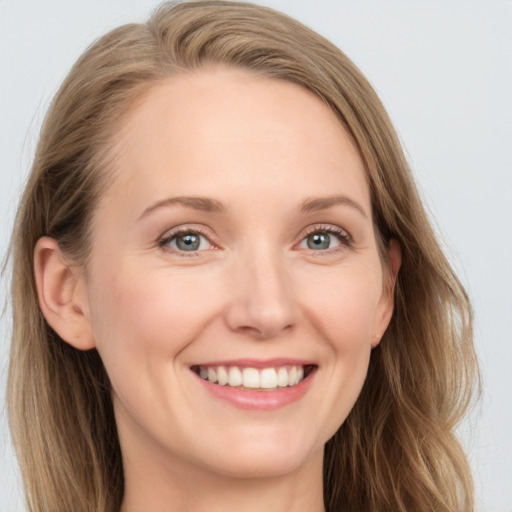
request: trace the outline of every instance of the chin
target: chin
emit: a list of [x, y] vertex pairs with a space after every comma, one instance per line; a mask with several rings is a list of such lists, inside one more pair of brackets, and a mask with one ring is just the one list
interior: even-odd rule
[[267, 430], [253, 435], [248, 440], [230, 438], [229, 447], [221, 453], [213, 456], [215, 463], [209, 467], [226, 476], [244, 478], [266, 478], [277, 477], [296, 472], [308, 462], [318, 456], [322, 460], [324, 443], [314, 445], [299, 436], [290, 436], [289, 430], [277, 436]]

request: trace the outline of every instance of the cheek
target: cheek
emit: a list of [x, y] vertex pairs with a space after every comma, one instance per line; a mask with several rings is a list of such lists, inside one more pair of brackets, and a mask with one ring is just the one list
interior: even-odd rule
[[378, 305], [381, 294], [382, 281], [378, 266], [371, 265], [347, 265], [342, 267], [326, 269], [325, 272], [316, 272], [316, 279], [302, 279], [301, 296], [304, 311], [317, 336], [311, 336], [321, 346], [323, 357], [321, 363], [323, 370], [319, 375], [323, 392], [318, 404], [318, 418], [322, 418], [323, 427], [318, 441], [324, 442], [332, 436], [346, 419], [357, 400], [366, 378], [371, 352], [372, 330], [378, 310]]
[[334, 350], [348, 354], [359, 347], [370, 343], [376, 318], [378, 313], [378, 304], [380, 299], [382, 286], [381, 276], [371, 267], [364, 266], [360, 268], [341, 268], [320, 279], [315, 279], [313, 286], [309, 286], [307, 293], [303, 293], [304, 301], [312, 321], [330, 343]]
[[94, 306], [92, 322], [97, 347], [105, 362], [113, 360], [115, 364], [132, 359], [133, 364], [140, 364], [141, 360], [146, 360], [150, 364], [158, 359], [170, 361], [195, 339], [212, 317], [217, 304], [215, 287], [208, 281], [176, 274], [164, 269], [157, 271], [149, 269], [131, 271], [130, 267], [125, 267], [112, 276], [104, 276], [98, 280], [92, 297]]

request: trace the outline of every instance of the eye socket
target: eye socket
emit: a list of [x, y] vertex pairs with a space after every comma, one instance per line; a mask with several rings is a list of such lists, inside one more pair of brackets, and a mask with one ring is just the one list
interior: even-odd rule
[[[350, 235], [344, 229], [334, 226], [313, 226], [305, 235], [297, 246], [300, 249], [305, 249], [317, 252], [328, 252], [350, 246], [352, 242]], [[206, 250], [217, 248], [206, 235], [195, 229], [182, 229], [169, 234], [162, 239], [159, 244], [162, 249], [184, 255], [193, 255]]]
[[308, 233], [306, 235], [301, 241], [298, 247], [302, 249], [306, 249], [318, 252], [326, 251], [350, 245], [350, 237], [347, 232], [340, 228], [330, 227], [316, 227]]
[[333, 240], [333, 238], [337, 246], [341, 243], [336, 239], [329, 234], [321, 232], [318, 232], [308, 235], [305, 240], [308, 248], [314, 250], [325, 250], [331, 248]]
[[186, 252], [191, 253], [203, 251], [212, 248], [212, 245], [206, 236], [196, 231], [190, 230], [183, 230], [172, 234], [163, 239], [160, 243], [160, 246], [164, 248], [169, 248], [178, 252]]

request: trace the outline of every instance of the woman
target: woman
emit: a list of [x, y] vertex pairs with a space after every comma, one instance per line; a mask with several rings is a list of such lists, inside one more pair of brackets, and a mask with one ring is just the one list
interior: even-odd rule
[[103, 37], [79, 59], [56, 96], [44, 124], [31, 175], [20, 206], [13, 241], [13, 296], [14, 330], [9, 381], [10, 419], [31, 510], [115, 511], [244, 509], [441, 511], [472, 510], [472, 485], [466, 459], [452, 431], [468, 406], [476, 373], [469, 302], [433, 235], [392, 126], [372, 88], [351, 62], [326, 40], [284, 15], [254, 5], [215, 1], [165, 5], [145, 24], [124, 26]]

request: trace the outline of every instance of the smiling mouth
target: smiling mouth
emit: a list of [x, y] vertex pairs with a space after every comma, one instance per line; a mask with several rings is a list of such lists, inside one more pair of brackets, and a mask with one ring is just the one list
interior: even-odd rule
[[201, 378], [214, 384], [242, 389], [253, 390], [270, 390], [287, 388], [296, 386], [310, 375], [317, 367], [316, 365], [287, 365], [276, 367], [260, 368], [232, 366], [209, 366], [195, 365], [190, 368]]

